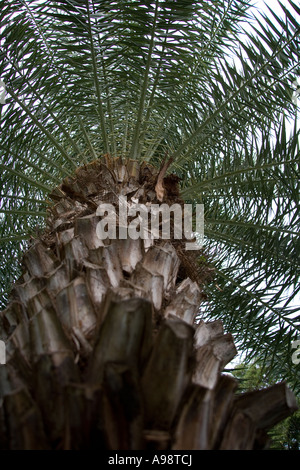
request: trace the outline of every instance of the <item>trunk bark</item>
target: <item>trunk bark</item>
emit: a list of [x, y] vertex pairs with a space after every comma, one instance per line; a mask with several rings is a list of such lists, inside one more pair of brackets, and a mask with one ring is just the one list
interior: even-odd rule
[[154, 203], [183, 204], [179, 196], [178, 181], [174, 175], [165, 176], [166, 164], [159, 172], [145, 164], [106, 157], [81, 168], [52, 192], [46, 229], [40, 237], [33, 240], [23, 259], [23, 276], [14, 286], [10, 303], [0, 316], [0, 338], [6, 342], [7, 363], [0, 366], [0, 449], [96, 449], [126, 450], [150, 449], [154, 450], [243, 449], [263, 448], [266, 444], [266, 431], [297, 409], [295, 398], [283, 384], [242, 396], [236, 395], [237, 381], [222, 372], [224, 367], [236, 354], [232, 336], [224, 331], [221, 321], [195, 324], [195, 318], [205, 297], [201, 288], [213, 275], [212, 268], [198, 263], [194, 252], [184, 251], [184, 241], [172, 239], [166, 240], [99, 239], [96, 230], [100, 218], [95, 212], [101, 202], [118, 206], [120, 196], [126, 196], [129, 206], [134, 201], [148, 205]]

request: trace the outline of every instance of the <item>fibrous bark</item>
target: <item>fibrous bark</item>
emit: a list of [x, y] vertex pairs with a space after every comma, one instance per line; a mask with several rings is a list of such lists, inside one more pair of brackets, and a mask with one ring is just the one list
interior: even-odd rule
[[100, 219], [96, 212], [100, 202], [118, 205], [120, 196], [126, 196], [129, 204], [135, 201], [148, 205], [161, 202], [184, 204], [179, 196], [178, 179], [173, 175], [165, 176], [165, 165], [159, 173], [147, 164], [112, 159], [107, 156], [77, 170], [75, 175], [66, 179], [50, 195], [54, 203], [49, 209], [46, 228], [40, 237], [33, 240], [23, 259], [23, 275], [13, 287], [10, 303], [0, 316], [0, 338], [6, 341], [7, 365], [0, 365], [0, 449], [174, 449], [251, 449], [265, 446], [264, 432], [296, 409], [295, 398], [283, 384], [241, 396], [236, 393], [237, 381], [222, 372], [225, 366], [236, 354], [232, 335], [224, 332], [221, 321], [195, 323], [195, 319], [204, 300], [203, 285], [213, 277], [211, 266], [197, 263], [195, 252], [185, 252], [183, 241], [171, 239], [99, 239], [96, 229]]

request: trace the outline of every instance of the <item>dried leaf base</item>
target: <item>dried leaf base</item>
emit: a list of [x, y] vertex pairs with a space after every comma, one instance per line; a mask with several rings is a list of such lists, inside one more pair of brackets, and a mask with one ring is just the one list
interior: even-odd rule
[[195, 255], [187, 255], [178, 241], [120, 240], [100, 240], [95, 232], [99, 219], [95, 210], [101, 201], [117, 205], [119, 194], [143, 203], [180, 202], [177, 177], [165, 175], [165, 166], [159, 173], [147, 165], [106, 157], [106, 162], [96, 161], [78, 170], [74, 178], [68, 178], [50, 195], [56, 203], [50, 207], [46, 230], [31, 245], [23, 259], [24, 273], [14, 287], [9, 305], [0, 315], [0, 335], [7, 345], [7, 365], [0, 365], [0, 449], [87, 449], [136, 450], [141, 449], [162, 450], [247, 449], [264, 448], [267, 443], [266, 431], [297, 409], [295, 398], [284, 384], [244, 395], [236, 395], [237, 383], [231, 376], [222, 373], [224, 366], [237, 354], [232, 337], [224, 332], [221, 321], [195, 324], [195, 318], [204, 299], [203, 285], [214, 274], [208, 266], [196, 264]]

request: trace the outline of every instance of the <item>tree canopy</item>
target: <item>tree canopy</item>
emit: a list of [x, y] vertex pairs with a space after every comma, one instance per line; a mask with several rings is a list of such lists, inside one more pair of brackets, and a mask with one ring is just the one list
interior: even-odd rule
[[182, 194], [187, 202], [205, 204], [205, 246], [209, 261], [216, 267], [216, 279], [206, 287], [208, 299], [198, 318], [220, 318], [248, 357], [259, 357], [268, 373], [285, 378], [299, 388], [299, 365], [292, 363], [292, 344], [299, 336], [299, 309], [295, 300], [299, 294], [299, 131], [297, 126], [299, 59], [300, 7], [291, 0], [266, 14], [252, 13], [251, 2], [234, 0], [59, 0], [55, 1], [27, 0], [0, 0], [0, 76], [5, 88], [5, 98], [1, 103], [0, 168], [0, 216], [2, 309], [6, 303], [11, 283], [19, 275], [21, 254], [29, 237], [36, 234], [47, 213], [47, 194], [66, 176], [72, 174], [78, 166], [106, 154], [147, 161], [158, 166], [166, 155], [174, 159], [171, 168], [181, 179]]

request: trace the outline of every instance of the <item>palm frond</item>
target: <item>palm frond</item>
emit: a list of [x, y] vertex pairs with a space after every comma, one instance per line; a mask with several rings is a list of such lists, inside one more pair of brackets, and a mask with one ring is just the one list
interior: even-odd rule
[[[280, 4], [281, 14], [273, 11], [253, 16], [251, 2], [234, 0], [144, 0], [62, 0], [43, 2], [32, 0], [0, 1], [0, 76], [6, 87], [6, 104], [0, 105], [1, 202], [0, 207], [1, 254], [7, 263], [0, 273], [4, 307], [11, 282], [19, 274], [19, 257], [30, 235], [43, 223], [47, 207], [47, 194], [79, 165], [108, 154], [145, 160], [159, 166], [166, 153], [173, 157], [173, 170], [181, 178], [182, 194], [187, 202], [204, 203], [206, 246], [213, 255], [219, 278], [209, 288], [209, 302], [202, 316], [221, 317], [232, 333], [236, 334], [250, 355], [261, 354], [269, 365], [287, 375], [287, 363], [296, 370], [290, 363], [290, 341], [299, 334], [299, 318], [295, 305], [298, 291], [299, 259], [299, 148], [298, 107], [295, 101], [295, 80], [300, 73], [299, 6], [289, 0], [288, 7]], [[280, 356], [278, 368], [274, 366]]]

